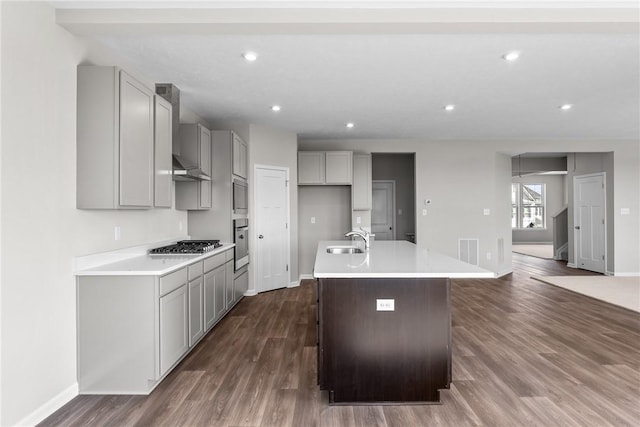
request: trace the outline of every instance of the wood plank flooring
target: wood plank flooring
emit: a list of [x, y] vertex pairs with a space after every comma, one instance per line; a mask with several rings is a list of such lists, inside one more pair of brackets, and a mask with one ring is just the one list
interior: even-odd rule
[[585, 271], [565, 268], [564, 263], [513, 254], [514, 273], [501, 279], [452, 281], [453, 380], [450, 390], [441, 391], [442, 405], [384, 406], [328, 406], [326, 393], [319, 391], [316, 380], [315, 282], [306, 280], [300, 287], [275, 291], [244, 299], [208, 335], [188, 357], [148, 396], [78, 396], [43, 422], [41, 426], [295, 426], [379, 426], [383, 427], [458, 426], [640, 426], [640, 314], [530, 279], [530, 275], [593, 274]]

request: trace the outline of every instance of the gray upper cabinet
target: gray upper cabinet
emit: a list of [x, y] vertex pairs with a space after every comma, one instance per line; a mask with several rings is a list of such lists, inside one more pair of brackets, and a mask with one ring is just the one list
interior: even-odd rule
[[325, 165], [326, 163], [325, 182], [326, 184], [337, 185], [352, 185], [352, 168], [353, 166], [352, 151], [330, 151], [326, 153]]
[[232, 132], [233, 144], [232, 152], [233, 160], [233, 166], [232, 173], [235, 175], [246, 179], [248, 176], [248, 155], [247, 144], [236, 134]]
[[142, 209], [154, 207], [154, 92], [143, 84], [117, 67], [103, 66], [78, 66], [77, 109], [77, 207], [81, 209]]
[[353, 155], [351, 151], [311, 151], [307, 152], [298, 152], [298, 185], [351, 185], [353, 172]]
[[155, 112], [154, 159], [155, 169], [154, 192], [154, 207], [171, 207], [172, 203], [172, 104], [156, 94], [155, 99]]
[[[205, 173], [211, 177], [211, 167], [212, 162], [211, 145], [211, 134], [209, 130], [200, 124], [181, 124], [179, 132], [180, 146], [180, 153], [181, 157], [197, 166]], [[191, 182], [181, 181], [176, 183], [176, 208], [183, 210], [206, 210], [212, 208], [212, 188], [211, 181], [195, 181]]]
[[325, 152], [298, 152], [298, 185], [321, 185], [325, 183]]
[[371, 210], [372, 206], [372, 159], [371, 154], [353, 154], [353, 175], [352, 198], [352, 210]]

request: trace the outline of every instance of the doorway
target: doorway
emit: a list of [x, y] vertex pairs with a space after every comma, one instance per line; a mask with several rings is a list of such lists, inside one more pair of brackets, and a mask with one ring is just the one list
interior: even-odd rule
[[372, 182], [372, 207], [371, 220], [372, 232], [375, 236], [375, 240], [396, 240], [395, 213], [395, 206], [396, 202], [395, 193], [395, 181], [387, 180], [376, 180]]
[[606, 226], [605, 203], [606, 198], [605, 179], [605, 173], [592, 174], [575, 176], [573, 184], [574, 188], [574, 233], [576, 266], [582, 269], [604, 273], [606, 264]]
[[388, 189], [383, 198], [381, 190], [376, 191], [376, 187], [372, 187], [371, 231], [376, 234], [375, 240], [390, 239], [405, 240], [416, 243], [416, 182], [415, 153], [372, 153], [372, 182], [394, 182], [392, 202], [387, 203]]
[[256, 229], [254, 234], [255, 249], [256, 289], [259, 293], [285, 287], [290, 283], [289, 260], [289, 198], [288, 185], [289, 169], [269, 166], [255, 166], [255, 219]]

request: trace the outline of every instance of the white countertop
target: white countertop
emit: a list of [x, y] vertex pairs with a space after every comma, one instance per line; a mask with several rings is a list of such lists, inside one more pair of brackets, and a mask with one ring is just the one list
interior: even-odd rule
[[352, 241], [319, 241], [314, 270], [314, 278], [447, 278], [495, 278], [495, 273], [442, 254], [421, 248], [407, 241], [373, 241], [369, 250], [364, 253], [356, 254], [333, 254], [327, 253], [327, 246], [356, 246], [363, 248], [362, 240]]
[[204, 254], [198, 255], [167, 255], [153, 256], [145, 255], [135, 256], [122, 260], [94, 267], [76, 271], [76, 276], [98, 276], [111, 275], [115, 276], [124, 275], [146, 275], [161, 276], [191, 264], [209, 257], [227, 251], [236, 245], [224, 242], [222, 246]]

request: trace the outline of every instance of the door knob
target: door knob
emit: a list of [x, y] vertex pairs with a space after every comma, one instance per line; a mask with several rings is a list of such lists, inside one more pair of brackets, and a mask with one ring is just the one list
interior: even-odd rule
[[260, 239], [263, 239], [264, 236], [261, 234], [257, 237]]
[[389, 230], [392, 230], [392, 227], [389, 227]]
[[580, 230], [580, 226], [575, 226], [573, 227], [577, 230]]

